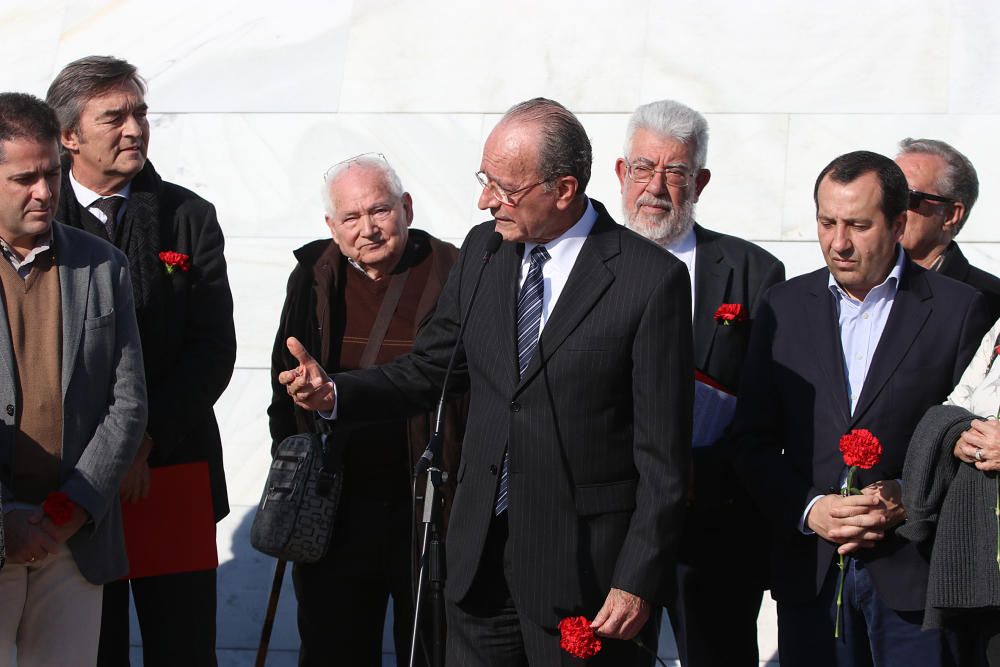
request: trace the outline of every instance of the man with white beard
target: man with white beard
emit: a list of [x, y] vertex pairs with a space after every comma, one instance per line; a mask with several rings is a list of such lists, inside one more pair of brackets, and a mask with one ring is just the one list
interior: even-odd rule
[[[691, 276], [695, 367], [715, 385], [736, 393], [758, 300], [768, 287], [784, 280], [784, 265], [772, 255], [751, 242], [705, 229], [694, 221], [694, 207], [712, 173], [705, 168], [708, 133], [707, 121], [700, 113], [672, 100], [662, 100], [638, 107], [629, 122], [623, 157], [614, 166], [620, 182], [625, 225], [660, 245], [685, 263]], [[694, 449], [688, 509], [667, 608], [684, 667], [758, 667], [756, 621], [764, 587], [767, 561], [754, 530], [761, 522], [722, 454], [723, 439]], [[724, 628], [726, 639], [720, 642], [719, 630]]]

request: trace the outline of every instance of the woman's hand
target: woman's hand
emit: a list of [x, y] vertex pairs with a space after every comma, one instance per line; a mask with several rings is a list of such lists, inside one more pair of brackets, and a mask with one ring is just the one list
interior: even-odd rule
[[964, 462], [972, 464], [982, 471], [1000, 471], [1000, 424], [994, 416], [986, 420], [973, 420], [969, 429], [962, 434], [957, 441], [954, 450], [954, 455]]

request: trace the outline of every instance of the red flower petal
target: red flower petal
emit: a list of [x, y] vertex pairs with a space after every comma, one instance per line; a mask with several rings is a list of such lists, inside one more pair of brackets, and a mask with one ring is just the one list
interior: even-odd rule
[[879, 441], [868, 429], [856, 429], [840, 437], [839, 448], [847, 466], [865, 469], [870, 469], [879, 462], [883, 450]]
[[563, 618], [559, 623], [558, 627], [561, 635], [560, 646], [564, 651], [577, 658], [588, 659], [596, 655], [601, 649], [602, 645], [600, 640], [596, 636], [587, 619], [583, 616]]
[[715, 320], [721, 322], [743, 322], [747, 320], [745, 309], [741, 303], [724, 303], [719, 306], [714, 315]]
[[65, 493], [57, 491], [48, 494], [42, 505], [43, 510], [53, 524], [57, 526], [61, 526], [66, 524], [71, 520], [75, 504]]

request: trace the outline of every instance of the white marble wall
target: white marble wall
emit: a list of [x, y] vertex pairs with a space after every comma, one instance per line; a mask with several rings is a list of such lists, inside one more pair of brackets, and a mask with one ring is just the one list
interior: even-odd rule
[[[415, 198], [416, 225], [457, 243], [482, 215], [475, 207], [478, 189], [473, 179], [483, 139], [500, 112], [519, 100], [538, 95], [553, 97], [577, 112], [592, 135], [596, 163], [590, 192], [616, 210], [617, 184], [612, 172], [628, 114], [637, 104], [662, 97], [679, 99], [707, 113], [711, 128], [709, 163], [714, 176], [699, 205], [698, 218], [708, 226], [759, 241], [785, 260], [791, 275], [819, 266], [821, 259], [814, 241], [811, 189], [816, 172], [835, 155], [862, 147], [889, 154], [904, 135], [944, 138], [968, 154], [979, 170], [984, 192], [961, 239], [974, 264], [1000, 271], [1000, 194], [1000, 133], [994, 130], [1000, 110], [999, 4], [986, 0], [841, 0], [835, 3], [769, 0], [755, 2], [655, 0], [514, 0], [490, 5], [449, 0], [214, 0], [0, 0], [0, 90], [24, 90], [43, 96], [51, 77], [67, 62], [84, 54], [113, 54], [135, 62], [148, 80], [153, 129], [150, 157], [165, 176], [197, 191], [216, 203], [227, 238], [240, 346], [236, 376], [219, 406], [235, 510], [221, 530], [228, 541], [257, 497], [266, 460], [269, 350], [294, 247], [325, 233], [317, 192], [325, 167], [350, 155], [373, 150], [385, 153]], [[225, 543], [223, 557], [242, 564], [223, 597], [228, 614], [246, 613], [259, 604], [267, 568], [241, 545]], [[220, 646], [245, 649], [253, 631], [220, 630]]]

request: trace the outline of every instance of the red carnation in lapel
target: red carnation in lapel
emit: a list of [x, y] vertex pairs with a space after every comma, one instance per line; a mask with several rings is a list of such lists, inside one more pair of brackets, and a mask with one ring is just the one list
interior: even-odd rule
[[67, 524], [72, 518], [74, 503], [64, 492], [57, 491], [48, 494], [42, 505], [43, 511], [55, 526], [61, 526]]
[[596, 636], [587, 619], [583, 616], [563, 618], [558, 625], [560, 633], [560, 647], [575, 658], [588, 659], [596, 655], [601, 649], [602, 645], [600, 640]]
[[738, 303], [724, 303], [719, 306], [714, 315], [714, 319], [718, 322], [720, 322], [725, 326], [735, 323], [745, 322], [747, 319], [746, 311], [742, 304]]
[[164, 251], [159, 253], [158, 257], [163, 262], [168, 274], [172, 273], [177, 269], [183, 272], [187, 272], [190, 268], [190, 259], [189, 255], [173, 251]]

